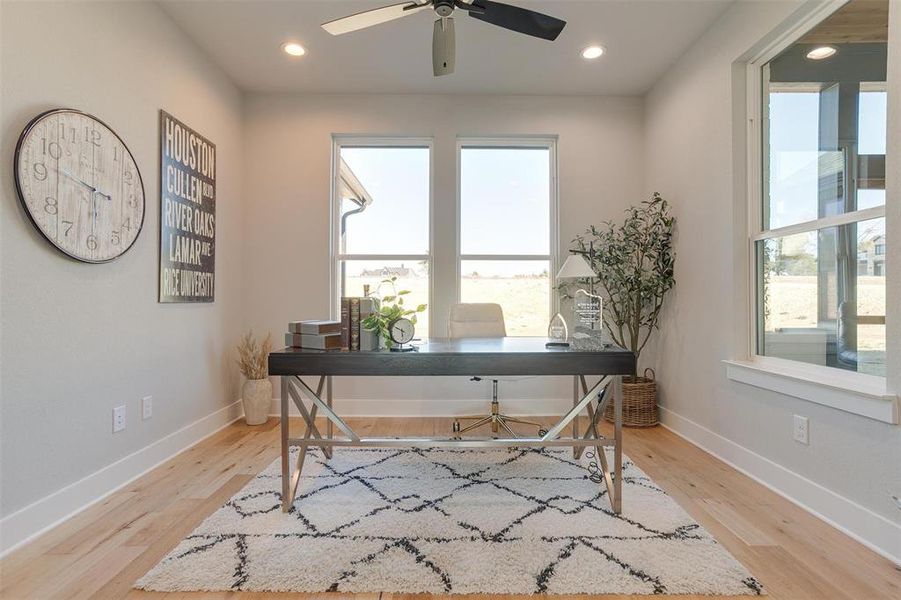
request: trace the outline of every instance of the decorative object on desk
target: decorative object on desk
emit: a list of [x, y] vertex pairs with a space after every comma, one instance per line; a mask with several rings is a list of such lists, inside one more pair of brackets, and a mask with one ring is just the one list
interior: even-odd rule
[[378, 350], [380, 345], [380, 339], [378, 335], [375, 331], [371, 331], [362, 326], [362, 322], [377, 312], [377, 303], [376, 299], [368, 294], [367, 286], [363, 286], [365, 295], [360, 301], [359, 349], [362, 351], [367, 351]]
[[590, 262], [596, 255], [593, 246], [590, 242], [588, 251], [573, 250], [557, 274], [556, 280], [583, 280], [588, 285], [588, 289], [580, 287], [572, 294], [573, 306], [574, 326], [582, 326], [592, 329], [600, 329], [602, 318], [602, 299], [595, 291], [594, 285], [597, 275]]
[[592, 329], [581, 325], [577, 325], [570, 337], [571, 341], [571, 347], [576, 350], [589, 351], [599, 351], [611, 348], [614, 344], [608, 332], [602, 329]]
[[392, 349], [396, 342], [392, 338], [391, 325], [404, 317], [413, 327], [416, 323], [417, 314], [426, 310], [427, 304], [420, 304], [414, 309], [410, 309], [404, 306], [404, 296], [410, 294], [409, 290], [396, 291], [396, 285], [397, 275], [383, 280], [380, 284], [379, 291], [385, 287], [389, 288], [389, 293], [379, 298], [372, 296], [368, 297], [374, 302], [374, 312], [361, 321], [362, 328], [368, 331], [374, 331], [387, 348]]
[[216, 209], [216, 145], [166, 112], [160, 110], [160, 228], [159, 303], [193, 302], [213, 302], [215, 289]]
[[268, 356], [272, 349], [271, 335], [268, 334], [259, 346], [252, 331], [243, 336], [237, 348], [238, 354], [238, 362], [241, 373], [246, 379], [242, 389], [242, 399], [245, 415], [245, 419], [248, 425], [258, 425], [267, 422], [272, 396], [272, 387], [271, 382], [268, 378]]
[[603, 301], [601, 296], [593, 292], [593, 281], [590, 290], [580, 289], [576, 290], [573, 299], [573, 309], [574, 321], [577, 326], [582, 326], [591, 330], [598, 330], [602, 329], [602, 307]]
[[15, 148], [14, 161], [15, 185], [19, 199], [28, 218], [46, 240], [64, 254], [76, 260], [88, 263], [104, 263], [115, 259], [131, 248], [140, 234], [144, 220], [145, 202], [143, 183], [136, 161], [122, 139], [109, 127], [97, 118], [77, 110], [64, 108], [43, 112], [30, 121], [23, 131]]
[[290, 332], [285, 334], [285, 346], [291, 347], [327, 350], [341, 350], [341, 337], [340, 333], [319, 334], [293, 333]]
[[388, 326], [389, 336], [393, 343], [390, 349], [391, 351], [404, 352], [415, 350], [414, 346], [406, 346], [414, 338], [415, 327], [412, 321], [405, 317], [400, 317], [390, 322]]
[[547, 333], [548, 341], [545, 345], [547, 347], [569, 347], [570, 345], [568, 341], [569, 337], [567, 323], [559, 312], [554, 315], [550, 322]]
[[327, 320], [306, 320], [302, 321], [295, 321], [289, 322], [289, 332], [300, 334], [312, 334], [317, 335], [336, 334], [340, 334], [342, 325], [341, 321]]
[[379, 343], [378, 335], [374, 332], [366, 330], [362, 325], [363, 321], [376, 312], [376, 299], [372, 297], [341, 297], [341, 317], [339, 330], [340, 334], [340, 348], [349, 351], [366, 351], [378, 349]]
[[[299, 480], [299, 499], [288, 515], [279, 510], [281, 464], [276, 459], [180, 542], [135, 585], [147, 591], [296, 592], [332, 592], [321, 597], [346, 597], [348, 593], [521, 594], [708, 595], [755, 595], [764, 593], [760, 582], [649, 477], [624, 455], [624, 515], [612, 514], [598, 488], [593, 447], [574, 461], [571, 449], [531, 449], [479, 451], [435, 449], [398, 450], [337, 448], [327, 464], [319, 448], [310, 448], [310, 467]], [[299, 448], [292, 447], [288, 460], [294, 465]]]
[[[599, 325], [601, 318], [601, 298], [594, 293], [594, 280], [597, 276], [588, 260], [578, 251], [571, 251], [571, 255], [566, 260], [556, 276], [557, 281], [586, 279], [591, 291], [580, 288], [570, 296], [573, 300], [573, 318], [574, 327], [581, 325], [594, 328]], [[547, 346], [569, 346], [568, 339], [568, 331], [563, 341], [553, 339], [548, 342]], [[555, 322], [563, 322], [566, 329], [565, 320], [559, 312], [552, 319], [549, 329], [548, 337], [552, 338], [551, 329]], [[592, 248], [587, 253], [589, 257], [595, 256]], [[564, 283], [559, 287], [565, 287]]]
[[[625, 221], [620, 226], [608, 221], [600, 228], [592, 226], [574, 240], [576, 247], [574, 251], [587, 256], [606, 293], [608, 310], [604, 316], [604, 326], [615, 344], [631, 350], [638, 359], [653, 331], [659, 328], [659, 317], [665, 296], [675, 283], [673, 240], [675, 220], [669, 213], [667, 201], [655, 192], [651, 199], [627, 210]], [[624, 379], [624, 425], [645, 426], [656, 424], [656, 385], [652, 379], [634, 376]], [[641, 417], [631, 421], [627, 414]], [[609, 421], [613, 415], [608, 411], [605, 416]]]
[[360, 331], [361, 327], [360, 310], [360, 297], [351, 297], [349, 308], [350, 330], [349, 351], [360, 351]]

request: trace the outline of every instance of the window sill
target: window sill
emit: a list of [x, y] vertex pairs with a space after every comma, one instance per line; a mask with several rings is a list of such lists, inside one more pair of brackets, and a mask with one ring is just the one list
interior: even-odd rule
[[727, 376], [730, 380], [773, 391], [876, 420], [892, 424], [898, 424], [898, 396], [887, 392], [886, 379], [864, 374], [838, 371], [829, 368], [758, 356], [755, 360], [725, 360]]

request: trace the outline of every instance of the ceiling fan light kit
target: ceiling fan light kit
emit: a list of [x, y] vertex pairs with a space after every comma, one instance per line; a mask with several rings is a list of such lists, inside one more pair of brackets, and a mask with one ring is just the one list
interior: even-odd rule
[[420, 12], [431, 7], [439, 18], [434, 22], [433, 37], [433, 72], [436, 77], [455, 72], [455, 34], [453, 14], [456, 9], [464, 10], [473, 18], [505, 29], [551, 41], [555, 40], [566, 25], [565, 21], [534, 11], [490, 0], [415, 0], [358, 13], [321, 24], [323, 28], [332, 35], [339, 35], [377, 25]]

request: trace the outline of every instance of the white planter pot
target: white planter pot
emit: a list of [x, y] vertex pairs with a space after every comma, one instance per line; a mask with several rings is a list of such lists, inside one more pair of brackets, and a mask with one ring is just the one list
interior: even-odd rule
[[248, 380], [243, 384], [242, 395], [246, 423], [249, 425], [259, 425], [267, 422], [272, 396], [272, 386], [271, 382], [268, 378], [259, 380]]

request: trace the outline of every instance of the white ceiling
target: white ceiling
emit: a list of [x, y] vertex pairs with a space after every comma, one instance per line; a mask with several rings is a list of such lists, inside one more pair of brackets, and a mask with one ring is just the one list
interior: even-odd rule
[[[725, 9], [732, 0], [505, 0], [511, 4], [540, 11], [568, 21], [565, 29], [555, 42], [533, 38], [477, 21], [459, 10], [455, 12], [457, 43], [456, 73], [439, 78], [431, 76], [431, 41], [434, 12], [426, 11], [365, 30], [333, 37], [319, 27], [322, 22], [402, 0], [159, 0], [165, 11], [246, 91], [324, 93], [579, 94], [643, 94]], [[307, 49], [307, 55], [296, 60], [281, 53], [280, 45], [288, 39], [301, 42]], [[580, 50], [591, 43], [606, 46], [608, 55], [594, 61], [581, 59]]]

